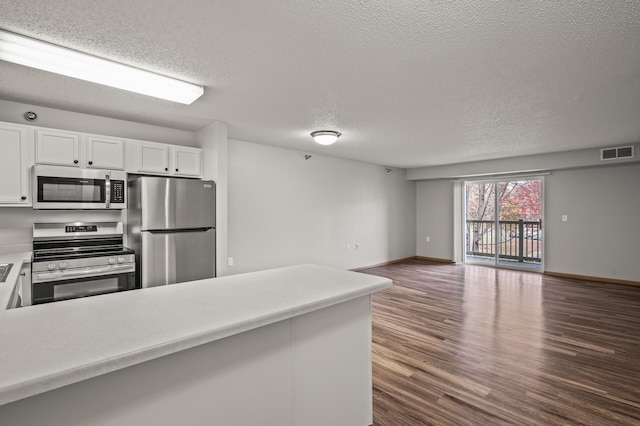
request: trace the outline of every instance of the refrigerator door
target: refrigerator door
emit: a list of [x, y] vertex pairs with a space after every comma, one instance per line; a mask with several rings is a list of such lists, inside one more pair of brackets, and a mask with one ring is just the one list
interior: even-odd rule
[[141, 233], [142, 243], [141, 276], [141, 288], [145, 288], [215, 277], [215, 228], [204, 231], [166, 232], [152, 232], [146, 231]]
[[175, 229], [204, 228], [215, 227], [215, 183], [211, 181], [205, 181], [190, 179], [155, 177], [141, 177], [136, 184], [139, 185], [141, 209], [141, 231], [150, 230]]

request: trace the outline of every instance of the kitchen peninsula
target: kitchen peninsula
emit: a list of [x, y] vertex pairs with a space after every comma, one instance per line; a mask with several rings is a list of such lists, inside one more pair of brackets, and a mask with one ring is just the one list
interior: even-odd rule
[[245, 274], [59, 302], [0, 311], [0, 405], [0, 423], [16, 425], [38, 424], [59, 425], [183, 424], [230, 425], [262, 424], [269, 425], [366, 425], [372, 422], [371, 367], [371, 294], [391, 286], [390, 279], [314, 265], [301, 265]]

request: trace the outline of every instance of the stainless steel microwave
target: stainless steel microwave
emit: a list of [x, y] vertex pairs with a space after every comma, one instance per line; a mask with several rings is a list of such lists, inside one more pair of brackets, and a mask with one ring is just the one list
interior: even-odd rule
[[126, 173], [122, 171], [91, 169], [83, 169], [60, 166], [49, 166], [35, 165], [33, 169], [33, 209], [126, 209]]

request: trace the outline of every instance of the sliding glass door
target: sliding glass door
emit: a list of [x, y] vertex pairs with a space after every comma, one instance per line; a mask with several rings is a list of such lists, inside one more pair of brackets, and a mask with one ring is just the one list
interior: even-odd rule
[[502, 180], [466, 182], [465, 187], [466, 229], [465, 236], [465, 261], [469, 263], [480, 263], [510, 267], [542, 270], [543, 237], [542, 228], [542, 178], [521, 180]]

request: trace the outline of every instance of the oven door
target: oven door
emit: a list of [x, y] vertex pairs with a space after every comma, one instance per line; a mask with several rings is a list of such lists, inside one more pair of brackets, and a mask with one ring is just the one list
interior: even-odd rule
[[49, 272], [32, 272], [32, 304], [39, 304], [63, 300], [109, 293], [135, 289], [135, 265], [111, 265], [91, 272], [89, 268], [84, 268], [80, 271], [72, 270]]

